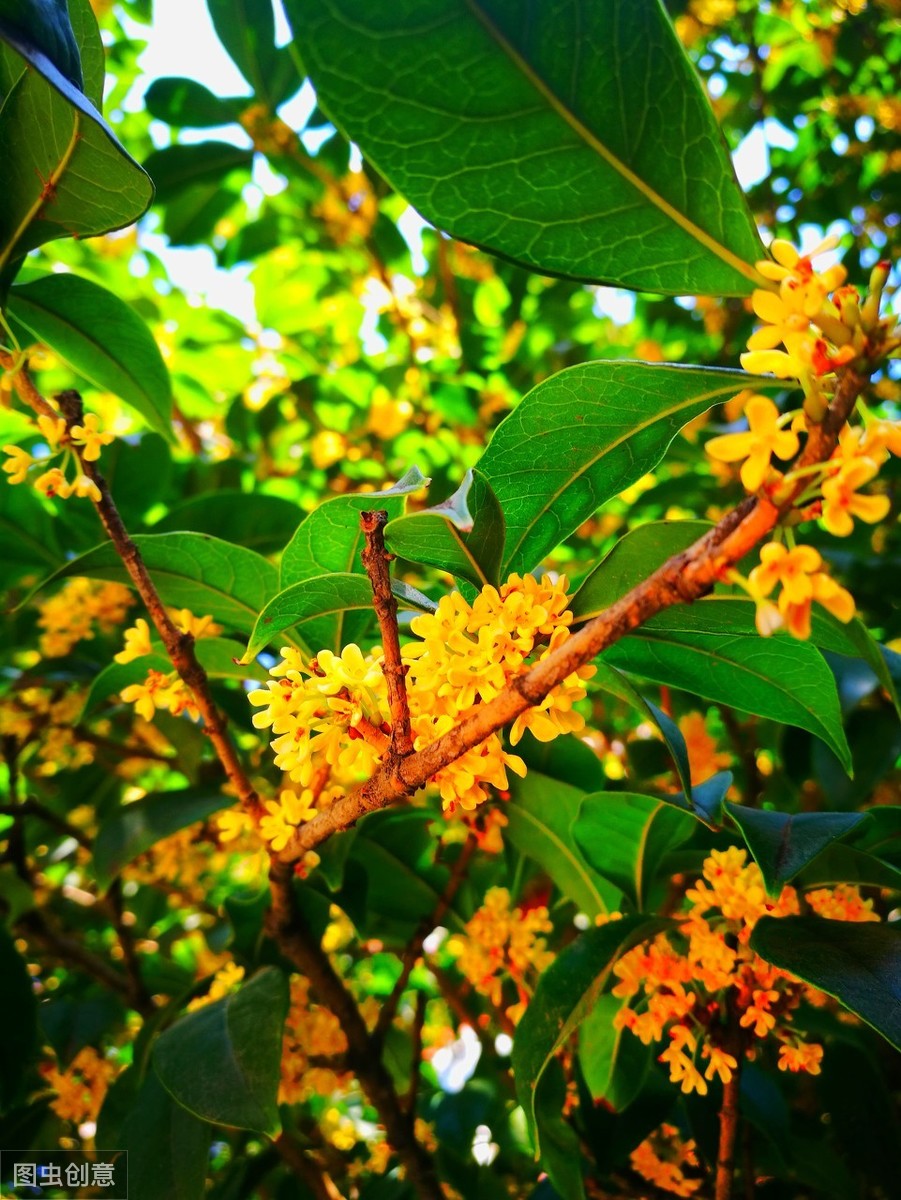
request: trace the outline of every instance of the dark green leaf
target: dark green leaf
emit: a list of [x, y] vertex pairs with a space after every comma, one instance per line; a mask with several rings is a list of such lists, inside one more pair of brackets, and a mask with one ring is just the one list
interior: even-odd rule
[[170, 1200], [203, 1200], [212, 1130], [209, 1125], [175, 1102], [161, 1083], [155, 1071], [151, 1067], [136, 1095], [133, 1106], [124, 1123], [116, 1148], [128, 1152], [129, 1200], [155, 1200], [164, 1195]]
[[[826, 848], [800, 875], [795, 884], [796, 887], [805, 889], [817, 886], [851, 883], [860, 886], [875, 886], [901, 892], [901, 869], [873, 854], [843, 843], [836, 843]], [[873, 809], [864, 815], [872, 817]]]
[[654, 1051], [623, 1027], [616, 1027], [615, 1018], [620, 1009], [628, 1002], [610, 994], [600, 996], [581, 1024], [579, 1031], [579, 1058], [586, 1084], [595, 1103], [601, 1102], [618, 1113], [623, 1111], [640, 1092]]
[[567, 1100], [565, 1077], [559, 1063], [551, 1061], [536, 1092], [534, 1107], [536, 1138], [540, 1143], [540, 1162], [554, 1188], [554, 1195], [563, 1200], [584, 1200], [585, 1194], [582, 1170], [582, 1154], [578, 1135], [564, 1115]]
[[5, 1112], [17, 1098], [23, 1082], [25, 1071], [37, 1049], [37, 1001], [32, 981], [25, 962], [17, 951], [12, 937], [5, 927], [0, 924], [0, 1011], [4, 1015], [0, 1028], [0, 1112]]
[[832, 996], [876, 1030], [897, 1048], [901, 1050], [901, 933], [893, 924], [828, 920], [817, 917], [766, 918], [758, 921], [751, 938], [750, 947], [768, 961]]
[[40, 53], [72, 84], [81, 91], [84, 87], [79, 49], [75, 38], [65, 0], [4, 0], [3, 9], [0, 13], [0, 38], [23, 52], [27, 49], [29, 58], [33, 63]]
[[178, 128], [205, 128], [226, 125], [237, 121], [242, 111], [248, 107], [248, 99], [239, 97], [231, 98], [219, 97], [198, 81], [181, 77], [164, 77], [153, 80], [144, 97], [144, 104], [151, 116]]
[[289, 48], [278, 48], [275, 44], [275, 29], [272, 0], [207, 0], [207, 4], [217, 35], [228, 53], [253, 89], [256, 97], [273, 111], [299, 88], [302, 81], [298, 65]]
[[604, 659], [621, 669], [766, 718], [803, 728], [820, 738], [833, 750], [850, 774], [850, 752], [842, 726], [840, 708], [833, 675], [815, 646], [794, 639], [675, 633], [644, 626], [636, 633], [625, 638], [605, 651]]
[[713, 830], [721, 829], [722, 822], [722, 803], [733, 781], [733, 774], [727, 771], [717, 773], [701, 783], [693, 786], [690, 799], [683, 793], [668, 793], [660, 797], [667, 803], [671, 804], [694, 816]]
[[276, 1099], [279, 1084], [283, 1026], [288, 1006], [288, 980], [280, 970], [269, 967], [258, 972], [239, 991], [187, 1014], [158, 1037], [151, 1059], [162, 1084], [180, 1105], [203, 1120], [274, 1136], [281, 1127]]
[[217, 791], [190, 789], [153, 794], [124, 805], [102, 823], [95, 840], [93, 862], [95, 876], [101, 889], [105, 890], [123, 867], [159, 841], [234, 804], [234, 798]]
[[479, 465], [499, 501], [507, 525], [503, 572], [529, 570], [596, 510], [656, 466], [682, 425], [746, 387], [771, 391], [775, 381], [753, 378], [737, 371], [633, 362], [599, 361], [567, 368], [534, 387], [495, 431]]
[[153, 532], [188, 531], [212, 534], [265, 555], [276, 552], [292, 534], [297, 524], [297, 505], [281, 497], [262, 493], [249, 494], [232, 489], [223, 489], [192, 497], [173, 505], [166, 514], [152, 525]]
[[572, 829], [585, 793], [568, 784], [530, 769], [524, 779], [511, 782], [511, 800], [504, 810], [508, 824], [505, 832], [511, 843], [543, 869], [565, 897], [573, 902], [581, 912], [592, 918], [616, 908], [619, 898], [618, 891], [589, 866], [574, 839]]
[[149, 424], [170, 440], [174, 440], [171, 425], [172, 396], [168, 372], [160, 352], [149, 329], [132, 308], [112, 292], [91, 281], [74, 275], [54, 273], [10, 289], [9, 312], [38, 340], [50, 347], [80, 375], [98, 390], [112, 392], [132, 406]]
[[586, 859], [594, 869], [625, 893], [639, 912], [646, 906], [649, 892], [668, 853], [688, 839], [694, 830], [693, 822], [685, 813], [659, 799], [643, 795], [617, 792], [603, 793], [585, 797], [573, 829], [573, 837]]
[[725, 807], [741, 832], [747, 846], [761, 870], [767, 890], [771, 893], [778, 891], [782, 884], [793, 878], [836, 840], [843, 838], [868, 819], [866, 813], [806, 813], [794, 814], [750, 808], [727, 801]]
[[155, 184], [157, 203], [166, 204], [177, 198], [186, 189], [199, 183], [220, 185], [231, 171], [240, 168], [249, 170], [253, 160], [253, 151], [227, 142], [209, 141], [194, 145], [174, 145], [151, 153], [143, 165]]
[[513, 1068], [517, 1093], [530, 1127], [535, 1134], [535, 1093], [550, 1061], [588, 1012], [602, 991], [616, 962], [633, 946], [654, 936], [669, 924], [664, 918], [649, 918], [635, 915], [587, 930], [560, 954], [540, 978], [531, 1001], [516, 1031], [513, 1053]]
[[288, 0], [285, 7], [322, 107], [386, 177], [429, 221], [464, 241], [480, 245], [537, 270], [667, 293], [749, 294], [762, 248], [710, 107], [665, 14], [656, 0], [599, 0], [587, 7], [572, 0], [549, 6], [526, 7], [522, 0], [403, 0], [391, 5], [362, 6], [352, 0]]
[[[276, 591], [277, 572], [269, 562], [252, 551], [204, 534], [186, 533], [135, 535], [134, 540], [165, 603], [176, 608], [187, 607], [196, 615], [211, 615], [215, 621], [239, 632], [249, 634], [261, 609]], [[80, 576], [132, 584], [111, 542], [103, 543], [66, 564], [38, 586], [31, 595], [64, 578]]]
[[[285, 630], [302, 623], [322, 616], [350, 610], [372, 610], [373, 597], [370, 583], [366, 577], [347, 573], [335, 573], [311, 578], [295, 584], [278, 593], [262, 610], [252, 632], [242, 662], [248, 662], [264, 647]], [[434, 605], [429, 599], [409, 586], [394, 579], [392, 590], [400, 606], [422, 612], [434, 612]]]

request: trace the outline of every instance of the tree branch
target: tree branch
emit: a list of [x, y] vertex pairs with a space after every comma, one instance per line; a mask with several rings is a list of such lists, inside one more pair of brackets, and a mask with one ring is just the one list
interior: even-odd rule
[[365, 537], [365, 544], [361, 557], [373, 590], [374, 605], [381, 633], [384, 658], [382, 668], [387, 684], [392, 727], [389, 759], [405, 758], [413, 752], [413, 744], [409, 706], [405, 682], [407, 667], [402, 663], [397, 618], [397, 603], [391, 588], [389, 563], [393, 557], [385, 548], [384, 529], [388, 520], [387, 510], [360, 512], [360, 525]]
[[[573, 633], [561, 646], [512, 682], [492, 700], [471, 707], [455, 727], [428, 746], [399, 760], [388, 756], [368, 782], [298, 829], [279, 856], [283, 862], [293, 862], [337, 832], [347, 829], [369, 812], [386, 807], [424, 787], [437, 773], [541, 700], [568, 676], [657, 613], [673, 605], [693, 602], [704, 595], [787, 515], [808, 484], [805, 476], [786, 484], [778, 498], [748, 497], [687, 550], [675, 555], [603, 613]], [[835, 449], [840, 433], [870, 376], [847, 367], [839, 373], [835, 396], [821, 423], [813, 426], [795, 469], [826, 461]]]

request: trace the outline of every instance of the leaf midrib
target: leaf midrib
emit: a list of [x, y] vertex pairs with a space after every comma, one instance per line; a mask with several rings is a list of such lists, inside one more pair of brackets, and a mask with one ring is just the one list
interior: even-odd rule
[[464, 0], [465, 4], [523, 76], [575, 133], [645, 199], [728, 266], [753, 282], [760, 283], [760, 278], [755, 268], [736, 255], [714, 237], [703, 230], [661, 196], [634, 172], [586, 126], [505, 37], [476, 0]]

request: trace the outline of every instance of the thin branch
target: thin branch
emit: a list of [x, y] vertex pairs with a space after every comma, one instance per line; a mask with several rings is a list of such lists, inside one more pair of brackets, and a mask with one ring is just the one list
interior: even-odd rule
[[125, 919], [124, 902], [121, 877], [117, 877], [112, 883], [107, 894], [106, 903], [122, 954], [122, 959], [130, 987], [130, 999], [136, 1009], [143, 1012], [152, 1011], [155, 1007], [151, 994], [140, 972], [140, 962], [136, 949], [134, 936]]
[[374, 605], [381, 633], [384, 657], [382, 667], [387, 685], [392, 728], [390, 758], [395, 759], [408, 756], [414, 751], [410, 715], [405, 679], [407, 667], [402, 663], [397, 618], [397, 603], [391, 588], [389, 563], [393, 557], [385, 548], [384, 529], [388, 521], [387, 510], [361, 511], [360, 525], [365, 537], [365, 544], [361, 557], [373, 590]]
[[274, 1146], [283, 1160], [291, 1169], [299, 1180], [304, 1183], [316, 1200], [346, 1200], [325, 1169], [292, 1138], [283, 1131], [275, 1139]]
[[423, 1046], [423, 1032], [426, 1014], [427, 1000], [425, 992], [417, 992], [416, 1008], [411, 1033], [411, 1058], [410, 1079], [404, 1105], [406, 1111], [411, 1117], [415, 1118], [417, 1096], [419, 1091], [421, 1072], [421, 1061]]
[[[363, 786], [346, 796], [297, 830], [280, 855], [282, 862], [293, 862], [337, 832], [347, 829], [367, 813], [388, 806], [415, 793], [443, 769], [542, 700], [556, 686], [598, 654], [665, 608], [695, 601], [705, 594], [786, 516], [807, 485], [804, 476], [788, 484], [776, 500], [763, 496], [746, 498], [703, 537], [685, 551], [675, 555], [603, 613], [579, 629], [551, 654], [514, 680], [492, 700], [469, 708], [455, 727], [423, 749], [398, 760], [389, 756]], [[796, 469], [827, 460], [837, 445], [838, 436], [870, 376], [847, 368], [840, 372], [834, 399], [821, 424], [813, 426]]]
[[421, 954], [425, 940], [441, 921], [453, 902], [462, 883], [473, 854], [478, 844], [478, 838], [471, 830], [453, 866], [446, 885], [433, 910], [420, 924], [405, 948], [402, 960], [402, 971], [390, 994], [380, 1009], [373, 1035], [380, 1046], [395, 1017], [401, 997], [406, 988], [415, 963]]
[[733, 1072], [729, 1082], [724, 1085], [722, 1104], [719, 1113], [719, 1137], [715, 1184], [715, 1200], [731, 1200], [734, 1175], [734, 1162], [739, 1110], [738, 1105], [740, 1085], [740, 1058], [739, 1065]]
[[26, 816], [33, 816], [53, 827], [66, 836], [75, 840], [78, 844], [87, 849], [91, 849], [91, 839], [81, 830], [34, 799], [28, 799], [19, 804], [0, 806], [0, 816], [7, 816], [17, 819]]
[[273, 859], [270, 877], [272, 904], [267, 920], [267, 929], [285, 955], [308, 980], [317, 996], [337, 1016], [348, 1043], [347, 1066], [356, 1076], [368, 1100], [376, 1109], [385, 1128], [387, 1139], [403, 1163], [409, 1180], [420, 1200], [443, 1200], [443, 1191], [430, 1155], [414, 1136], [412, 1120], [402, 1107], [390, 1076], [383, 1063], [356, 1003], [309, 929], [296, 903], [293, 890], [293, 870]]

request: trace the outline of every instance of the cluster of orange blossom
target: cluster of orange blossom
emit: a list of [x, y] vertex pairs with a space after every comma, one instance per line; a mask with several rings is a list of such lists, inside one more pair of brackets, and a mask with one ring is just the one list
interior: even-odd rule
[[[75, 495], [99, 501], [101, 497], [98, 487], [81, 469], [72, 447], [77, 447], [81, 458], [89, 463], [99, 460], [101, 448], [114, 440], [113, 434], [102, 431], [96, 414], [89, 413], [84, 416], [82, 423], [74, 425], [67, 435], [65, 419], [61, 416], [38, 415], [36, 425], [46, 444], [47, 454], [37, 459], [17, 444], [3, 445], [3, 452], [8, 456], [2, 467], [12, 484], [22, 483], [34, 476], [32, 482], [36, 490], [49, 497], [57, 496], [64, 499]], [[61, 462], [48, 467], [48, 463], [61, 456]], [[70, 468], [74, 469], [74, 478], [69, 478]]]
[[[871, 275], [869, 294], [862, 302], [857, 290], [845, 284], [846, 272], [839, 264], [817, 273], [811, 259], [837, 244], [829, 239], [805, 257], [786, 241], [775, 240], [770, 248], [774, 259], [757, 263], [757, 269], [773, 288], [754, 290], [751, 304], [763, 324], [751, 336], [741, 365], [751, 372], [768, 372], [803, 388], [803, 408], [780, 413], [772, 400], [753, 393], [744, 404], [749, 431], [715, 437], [706, 443], [707, 454], [720, 461], [741, 462], [740, 477], [746, 490], [778, 501], [785, 489], [804, 481], [795, 505], [806, 516], [818, 516], [827, 531], [839, 537], [851, 534], [855, 518], [873, 524], [885, 518], [891, 505], [887, 495], [859, 494], [874, 479], [889, 454], [901, 454], [901, 423], [877, 418], [859, 401], [860, 424], [849, 425], [842, 433], [839, 445], [829, 460], [782, 474], [771, 460], [789, 461], [800, 451], [800, 437], [823, 419], [836, 368], [862, 363], [870, 368], [899, 344], [893, 317], [879, 318], [879, 308], [890, 265], [881, 261]], [[816, 601], [845, 623], [855, 612], [853, 597], [822, 570], [822, 558], [811, 546], [796, 546], [791, 529], [783, 529], [761, 552], [761, 564], [746, 578], [733, 570], [728, 576], [756, 601], [758, 631], [765, 637], [781, 627], [797, 638], [809, 638], [811, 604]]]
[[118, 1072], [113, 1062], [103, 1057], [92, 1046], [85, 1046], [78, 1053], [66, 1069], [62, 1071], [53, 1063], [49, 1061], [40, 1066], [40, 1072], [47, 1084], [56, 1094], [50, 1106], [61, 1119], [71, 1121], [77, 1125], [96, 1121], [110, 1083]]
[[[658, 1059], [668, 1065], [671, 1081], [679, 1083], [684, 1093], [707, 1094], [709, 1080], [728, 1082], [739, 1065], [734, 1050], [753, 1060], [758, 1050], [757, 1041], [772, 1037], [779, 1042], [778, 1067], [784, 1071], [819, 1073], [823, 1047], [806, 1042], [791, 1025], [793, 1011], [803, 999], [818, 1004], [823, 996], [794, 976], [767, 963], [748, 947], [751, 934], [761, 916], [781, 917], [799, 913], [798, 893], [787, 885], [776, 899], [768, 898], [758, 864], [747, 861], [747, 851], [734, 847], [713, 851], [703, 864], [702, 878], [685, 892], [691, 907], [682, 919], [678, 934], [663, 933], [626, 953], [613, 968], [618, 980], [612, 993], [629, 1001], [616, 1016], [617, 1027], [629, 1030], [646, 1045], [668, 1038], [668, 1044]], [[864, 900], [854, 885], [840, 885], [804, 893], [805, 902], [816, 914], [832, 919], [862, 922], [879, 920], [870, 900]], [[736, 1042], [724, 1018], [728, 1012], [737, 1020], [741, 1038]]]
[[117, 583], [102, 583], [79, 577], [66, 582], [60, 590], [39, 605], [38, 627], [42, 630], [39, 645], [43, 657], [59, 657], [67, 654], [77, 642], [93, 638], [95, 622], [101, 633], [110, 633], [125, 620], [128, 608], [135, 602], [129, 588]]
[[[699, 1172], [700, 1165], [694, 1140], [683, 1140], [677, 1127], [665, 1122], [644, 1140], [630, 1155], [630, 1163], [633, 1169], [647, 1181], [676, 1196], [690, 1197], [699, 1190], [703, 1182]], [[686, 1174], [686, 1168], [698, 1174]]]
[[[176, 716], [186, 713], [194, 720], [199, 719], [199, 713], [190, 690], [175, 670], [164, 672], [150, 668], [143, 682], [128, 685], [120, 693], [123, 702], [133, 704], [136, 712], [147, 721], [152, 721], [157, 710], [165, 710]], [[117, 663], [126, 664], [151, 654], [154, 650], [147, 621], [139, 617], [134, 626], [126, 630], [124, 635], [125, 643], [123, 650], [113, 657]], [[196, 617], [187, 609], [169, 610], [170, 617], [181, 632], [191, 634], [195, 640], [212, 637], [222, 632], [222, 627], [213, 623], [211, 616]]]
[[[351, 643], [339, 655], [325, 649], [308, 661], [296, 650], [286, 647], [265, 688], [249, 693], [256, 728], [272, 728], [275, 763], [300, 789], [283, 789], [278, 801], [268, 801], [260, 831], [275, 851], [285, 846], [294, 830], [346, 790], [371, 774], [387, 750], [390, 712], [380, 646], [367, 654]], [[458, 592], [443, 596], [434, 614], [416, 616], [410, 626], [419, 639], [401, 648], [408, 668], [407, 688], [415, 750], [422, 749], [452, 728], [470, 704], [492, 699], [520, 672], [555, 649], [571, 635], [566, 580], [513, 575], [498, 589], [487, 584], [470, 605]], [[507, 751], [496, 734], [436, 774], [434, 781], [446, 812], [472, 811], [488, 797], [488, 788], [507, 789], [507, 769], [524, 775], [525, 763]], [[584, 719], [573, 706], [586, 695], [582, 682], [594, 673], [594, 667], [582, 667], [516, 720], [509, 735], [515, 745], [527, 728], [541, 741], [584, 728]], [[223, 837], [235, 836], [251, 819], [237, 811], [221, 818]]]
[[554, 954], [547, 949], [545, 935], [553, 931], [547, 908], [541, 904], [529, 908], [511, 907], [510, 891], [502, 887], [492, 887], [486, 894], [482, 905], [467, 923], [464, 935], [455, 935], [448, 941], [448, 949], [454, 955], [458, 969], [480, 994], [484, 994], [495, 1008], [501, 1008], [504, 984], [508, 979], [516, 986], [518, 1001], [505, 1010], [507, 1017], [515, 1024], [524, 1012], [531, 994], [530, 979], [536, 978], [553, 962]]
[[33, 755], [41, 764], [34, 769], [38, 775], [54, 775], [63, 770], [74, 770], [94, 761], [94, 745], [76, 731], [77, 720], [84, 706], [85, 690], [77, 688], [23, 687], [0, 699], [0, 736], [14, 738], [25, 755], [23, 763]]

